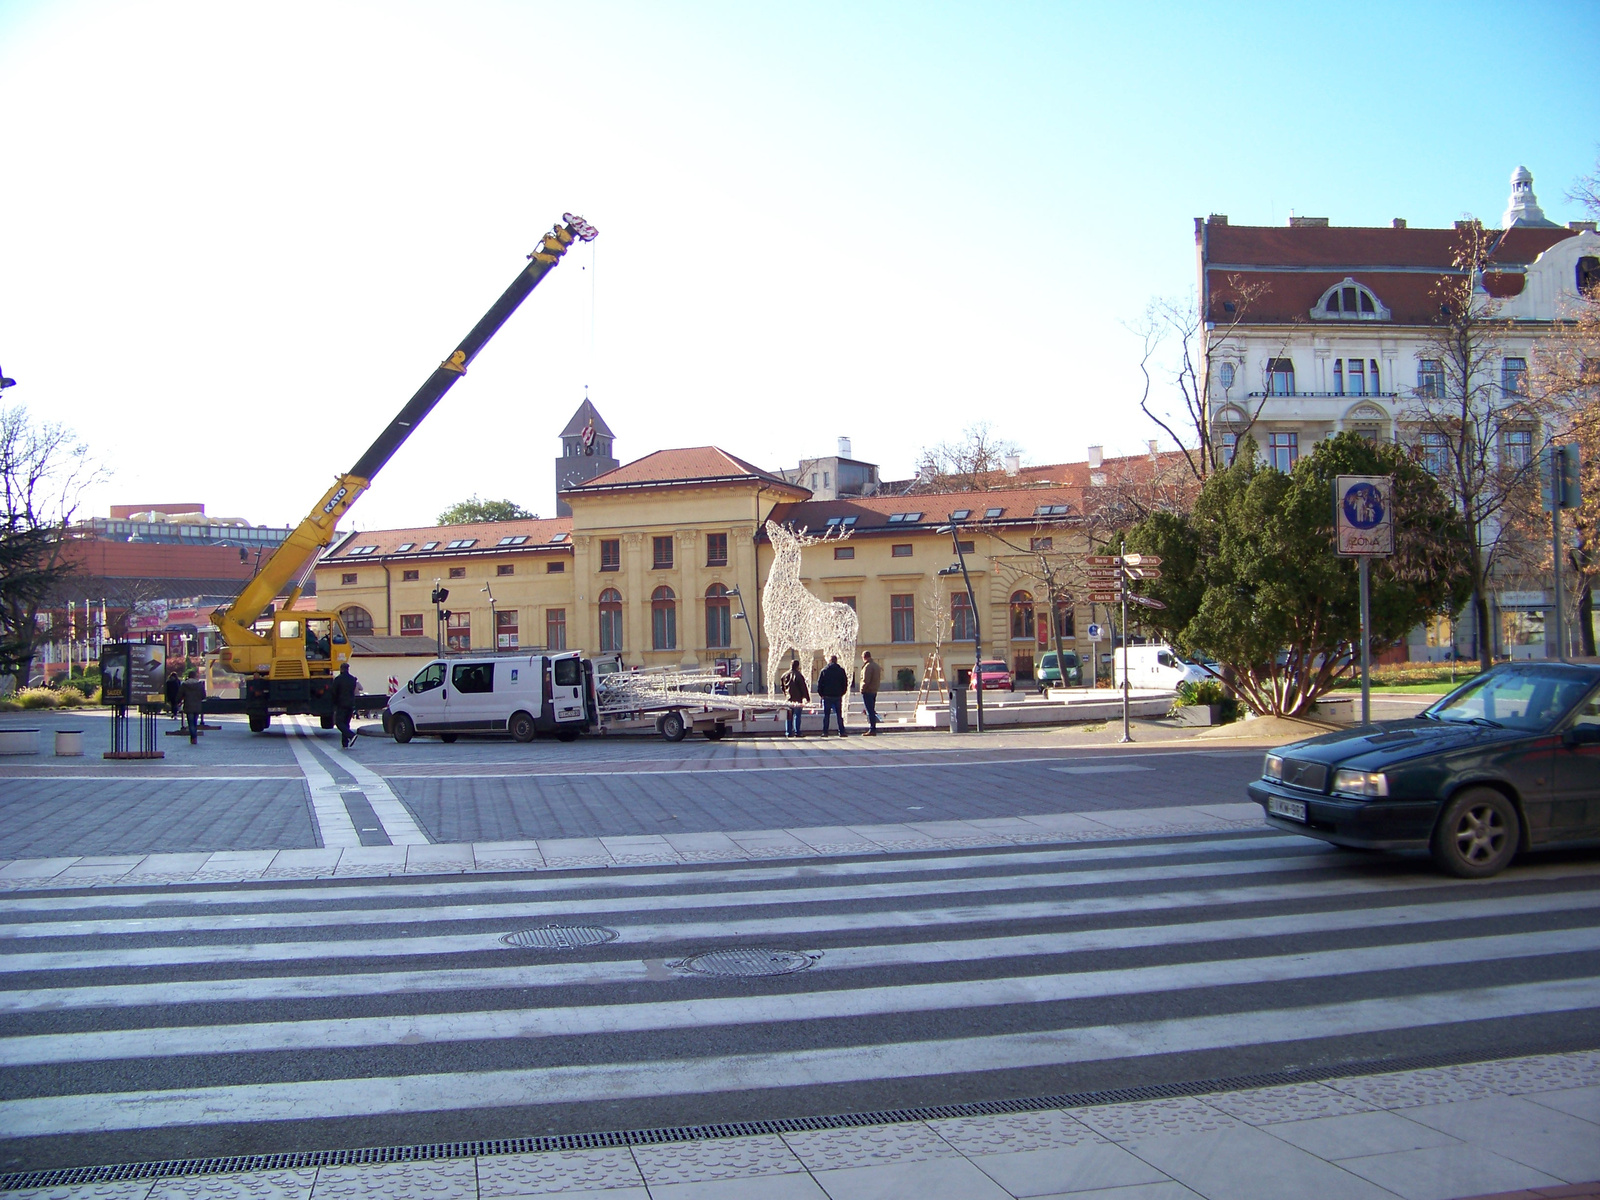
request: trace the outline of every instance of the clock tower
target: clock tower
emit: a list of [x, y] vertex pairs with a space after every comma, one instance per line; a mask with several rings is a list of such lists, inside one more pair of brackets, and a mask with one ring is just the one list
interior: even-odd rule
[[621, 465], [613, 455], [614, 434], [587, 396], [561, 433], [562, 453], [555, 461], [556, 501], [556, 516], [572, 516], [572, 509], [559, 497], [562, 491], [582, 484]]

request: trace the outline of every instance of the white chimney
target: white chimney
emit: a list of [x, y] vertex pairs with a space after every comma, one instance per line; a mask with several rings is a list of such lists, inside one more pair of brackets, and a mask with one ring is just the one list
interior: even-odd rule
[[1015, 477], [1020, 471], [1020, 455], [1014, 454], [1005, 456], [1005, 472], [1007, 476]]
[[1103, 462], [1103, 446], [1097, 445], [1092, 445], [1088, 447], [1088, 466], [1092, 469], [1097, 469], [1101, 467]]
[[1149, 439], [1147, 443], [1150, 456], [1154, 461], [1158, 456], [1158, 439]]
[[839, 457], [844, 458], [850, 458], [852, 450], [851, 445], [851, 439], [848, 437], [839, 437], [837, 440], [837, 452]]

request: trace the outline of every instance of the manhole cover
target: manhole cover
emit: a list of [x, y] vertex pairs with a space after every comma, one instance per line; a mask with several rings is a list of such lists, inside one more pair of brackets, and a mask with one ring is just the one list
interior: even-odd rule
[[609, 942], [618, 936], [616, 931], [608, 928], [579, 926], [575, 927], [552, 925], [547, 927], [517, 931], [500, 937], [503, 944], [517, 948], [566, 950], [599, 945]]
[[814, 964], [820, 956], [785, 950], [762, 948], [735, 948], [709, 951], [683, 960], [678, 965], [681, 969], [698, 974], [731, 977], [751, 977], [783, 975], [805, 970]]

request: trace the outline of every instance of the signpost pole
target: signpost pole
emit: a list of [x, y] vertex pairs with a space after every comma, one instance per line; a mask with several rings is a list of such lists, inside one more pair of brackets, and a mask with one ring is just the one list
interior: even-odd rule
[[[1122, 589], [1121, 612], [1121, 642], [1123, 651], [1122, 712], [1123, 733], [1120, 742], [1125, 743], [1132, 742], [1129, 724], [1129, 655], [1127, 589], [1129, 585], [1125, 566], [1119, 557], [1119, 574]], [[1115, 666], [1115, 645], [1113, 651], [1113, 666]]]
[[1363, 726], [1370, 723], [1370, 661], [1369, 556], [1363, 555], [1358, 558], [1358, 571], [1361, 653], [1361, 718]]
[[1568, 659], [1563, 627], [1562, 554], [1560, 505], [1558, 493], [1556, 503], [1552, 504], [1553, 570], [1553, 602], [1552, 606], [1553, 624], [1553, 633], [1558, 659], [1564, 662]]

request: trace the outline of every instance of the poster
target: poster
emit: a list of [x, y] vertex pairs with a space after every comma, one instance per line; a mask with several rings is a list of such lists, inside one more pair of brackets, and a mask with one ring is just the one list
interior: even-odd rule
[[124, 643], [104, 645], [100, 657], [101, 691], [102, 703], [115, 707], [125, 707], [128, 703], [128, 682], [130, 674], [130, 646]]

